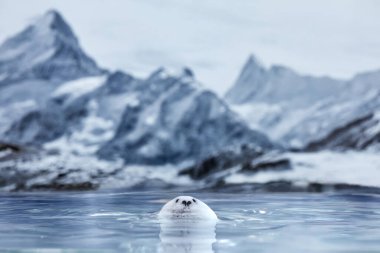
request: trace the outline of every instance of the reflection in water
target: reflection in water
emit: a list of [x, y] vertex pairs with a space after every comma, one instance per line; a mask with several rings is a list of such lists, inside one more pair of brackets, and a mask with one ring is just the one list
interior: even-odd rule
[[284, 253], [301, 252], [379, 252], [380, 244], [380, 195], [352, 193], [338, 194], [306, 194], [302, 193], [286, 194], [247, 194], [199, 193], [199, 197], [210, 202], [220, 218], [215, 231], [215, 224], [204, 224], [205, 220], [198, 217], [173, 220], [166, 222], [159, 220], [156, 213], [161, 206], [162, 200], [170, 197], [173, 193], [161, 192], [127, 193], [114, 192], [74, 193], [69, 192], [61, 193], [22, 193], [0, 194], [0, 252], [141, 252], [217, 252], [221, 253], [230, 252], [248, 253], [255, 252], [280, 252]]
[[160, 221], [160, 225], [161, 229], [160, 234], [160, 240], [161, 242], [159, 252], [168, 252], [179, 253], [184, 252], [188, 253], [192, 252], [197, 253], [210, 252], [210, 253], [214, 252], [213, 249], [213, 243], [216, 241], [215, 236], [215, 231], [216, 221], [208, 221], [180, 220], [164, 220]]

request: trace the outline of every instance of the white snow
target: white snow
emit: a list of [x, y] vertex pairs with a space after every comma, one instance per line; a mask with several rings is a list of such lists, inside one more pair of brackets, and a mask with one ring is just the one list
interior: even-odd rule
[[43, 31], [49, 32], [50, 31], [49, 27], [50, 29], [51, 24], [54, 20], [54, 13], [50, 11], [49, 10], [46, 14], [39, 18], [34, 22], [34, 26], [37, 30], [42, 32]]
[[148, 125], [154, 125], [157, 119], [157, 114], [151, 114], [153, 115], [148, 115], [145, 119], [145, 124]]
[[285, 180], [291, 181], [298, 184], [306, 184], [310, 182], [314, 182], [331, 184], [338, 183], [376, 187], [380, 187], [380, 157], [378, 153], [364, 152], [348, 152], [342, 153], [325, 151], [316, 153], [288, 153], [286, 156], [291, 159], [292, 164], [294, 167], [292, 170], [275, 172], [273, 171], [260, 172], [252, 175], [242, 174], [236, 174], [229, 176], [226, 180], [227, 183], [264, 183], [272, 181]]
[[[27, 178], [31, 178], [26, 181], [26, 187], [32, 187], [35, 185], [41, 185], [50, 184], [53, 180], [57, 180], [57, 176], [60, 174], [67, 175], [63, 178], [59, 179], [59, 182], [64, 184], [83, 183], [92, 182], [90, 183], [98, 184], [100, 179], [94, 179], [95, 176], [111, 173], [115, 173], [122, 165], [121, 161], [108, 162], [100, 160], [94, 157], [81, 156], [77, 156], [70, 154], [63, 154], [59, 155], [46, 155], [41, 158], [36, 157], [35, 159], [24, 161], [16, 161], [16, 160], [1, 162], [1, 168], [6, 168], [7, 164], [18, 169], [12, 171], [13, 175], [21, 174]], [[8, 185], [8, 186], [0, 188], [0, 191], [8, 191], [13, 189], [16, 185]]]
[[78, 129], [70, 135], [66, 135], [58, 139], [51, 142], [45, 144], [44, 147], [47, 149], [53, 149], [60, 150], [60, 152], [68, 154], [91, 155], [95, 153], [99, 148], [99, 146], [112, 138], [114, 134], [115, 128], [114, 121], [97, 116], [98, 105], [95, 100], [91, 100], [88, 105], [89, 115], [83, 119], [80, 130]]
[[0, 109], [0, 134], [6, 131], [11, 125], [14, 121], [16, 119], [17, 119], [28, 112], [38, 107], [36, 101], [29, 99], [30, 100], [25, 100], [20, 102], [16, 102], [9, 105]]
[[102, 76], [88, 77], [79, 79], [65, 83], [60, 86], [53, 92], [52, 97], [58, 97], [64, 95], [68, 95], [70, 96], [70, 100], [74, 100], [74, 99], [92, 91], [100, 87], [105, 83], [107, 77], [108, 76], [104, 75]]
[[138, 120], [137, 126], [134, 131], [130, 134], [128, 135], [128, 139], [129, 141], [133, 141], [138, 139], [146, 132], [148, 127], [149, 128], [154, 127], [160, 115], [160, 112], [163, 101], [175, 91], [178, 87], [174, 86], [168, 90], [164, 93], [159, 96], [153, 104], [149, 105], [141, 114]]
[[[30, 179], [26, 183], [26, 187], [32, 187], [36, 185], [41, 185], [50, 184], [53, 180], [57, 183], [57, 178], [59, 174], [66, 176], [58, 179], [59, 183], [65, 184], [82, 183], [91, 183], [98, 185], [102, 188], [122, 188], [131, 187], [137, 184], [143, 183], [147, 180], [161, 180], [168, 183], [173, 183], [184, 186], [195, 185], [190, 178], [183, 176], [177, 177], [178, 167], [173, 165], [159, 166], [125, 166], [121, 160], [111, 161], [100, 160], [93, 156], [78, 156], [71, 154], [62, 154], [58, 155], [47, 155], [34, 160], [22, 161], [9, 161], [1, 162], [0, 168], [5, 168], [8, 166], [14, 167], [17, 162], [17, 170], [12, 171], [13, 175], [21, 174]], [[14, 190], [15, 185], [8, 185], [4, 187], [0, 187], [0, 191], [7, 191]], [[188, 164], [183, 163], [180, 167], [186, 167]]]
[[164, 69], [163, 67], [159, 73], [159, 78], [161, 79], [165, 79], [170, 77], [181, 78], [181, 81], [184, 82], [193, 82], [194, 80], [192, 77], [184, 76], [184, 68], [180, 67], [181, 66], [175, 67], [165, 66]]
[[171, 107], [172, 109], [170, 114], [169, 123], [172, 127], [176, 126], [181, 119], [189, 108], [190, 108], [197, 96], [198, 95], [200, 94], [200, 90], [194, 90], [189, 94], [185, 97], [180, 100], [174, 101], [172, 102]]
[[183, 165], [173, 166], [175, 165], [153, 166], [139, 166], [137, 165], [125, 166], [117, 176], [113, 177], [106, 178], [101, 186], [102, 188], [129, 187], [133, 186], [137, 184], [142, 183], [147, 180], [151, 180], [153, 179], [158, 180], [162, 180], [163, 182], [172, 183], [183, 186], [193, 186], [198, 183], [193, 182], [189, 177], [184, 176], [178, 177], [178, 167], [184, 167], [185, 162]]
[[6, 50], [2, 50], [0, 56], [0, 60], [5, 62], [6, 61], [10, 60], [17, 57], [30, 47], [30, 46], [29, 42], [28, 44], [23, 44], [23, 45], [16, 48], [6, 48]]
[[4, 149], [6, 150], [1, 150], [0, 153], [0, 159], [9, 155], [12, 154], [12, 150], [8, 149]]
[[[247, 122], [250, 127], [257, 130], [262, 131], [269, 135], [273, 140], [279, 140], [285, 135], [293, 128], [297, 126], [303, 119], [312, 114], [315, 110], [315, 106], [289, 110], [286, 105], [273, 103], [272, 104], [266, 103], [246, 103], [248, 104], [236, 105], [231, 105], [232, 110], [241, 115], [243, 119]], [[318, 129], [307, 129], [312, 132], [316, 132]]]
[[276, 104], [258, 103], [253, 103], [255, 104], [246, 103], [248, 104], [236, 105], [230, 105], [231, 109], [241, 116], [248, 123], [251, 128], [259, 130], [261, 129], [260, 123], [265, 117], [266, 116], [270, 114], [275, 115], [275, 114], [280, 115], [283, 111], [283, 110], [280, 105]]
[[37, 65], [37, 64], [45, 61], [51, 57], [52, 56], [53, 56], [56, 50], [55, 48], [48, 48], [47, 50], [36, 57], [31, 60], [33, 61], [27, 62], [31, 65]]
[[209, 118], [212, 119], [217, 117], [223, 114], [227, 111], [227, 108], [225, 104], [220, 102], [220, 101], [216, 99], [212, 99], [211, 102], [210, 107]]
[[[138, 98], [138, 94], [134, 93], [130, 93], [128, 94], [122, 94], [123, 98], [122, 103], [123, 101], [123, 107], [127, 106], [127, 105], [131, 107], [137, 107], [140, 103], [139, 99]], [[116, 101], [119, 99], [115, 99]]]

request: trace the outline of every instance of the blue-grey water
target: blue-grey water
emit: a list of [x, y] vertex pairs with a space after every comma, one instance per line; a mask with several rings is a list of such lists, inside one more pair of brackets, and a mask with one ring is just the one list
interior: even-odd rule
[[166, 238], [162, 232], [156, 214], [164, 203], [179, 194], [167, 192], [142, 192], [138, 193], [110, 192], [76, 193], [55, 193], [0, 194], [0, 252], [201, 252], [366, 252], [380, 252], [380, 195], [348, 194], [233, 194], [209, 193], [194, 193], [190, 194], [204, 201], [216, 212], [220, 219], [215, 228], [215, 233], [209, 234], [206, 247], [198, 248], [196, 244], [201, 243], [199, 237], [184, 233], [172, 238]]

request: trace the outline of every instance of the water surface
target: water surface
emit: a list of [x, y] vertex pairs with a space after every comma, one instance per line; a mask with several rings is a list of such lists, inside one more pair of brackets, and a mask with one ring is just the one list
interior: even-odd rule
[[[216, 212], [220, 219], [213, 234], [209, 234], [209, 252], [302, 252], [380, 252], [380, 195], [348, 194], [254, 194], [188, 193], [204, 201]], [[84, 252], [160, 252], [169, 251], [156, 216], [157, 212], [166, 201], [180, 194], [167, 192], [133, 192], [55, 193], [0, 194], [0, 252], [52, 252]], [[170, 247], [178, 252], [198, 252], [197, 244], [199, 237], [185, 234], [170, 239]]]

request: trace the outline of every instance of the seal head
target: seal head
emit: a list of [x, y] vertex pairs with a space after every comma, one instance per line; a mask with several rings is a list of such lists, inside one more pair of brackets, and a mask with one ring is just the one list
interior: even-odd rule
[[164, 205], [158, 215], [159, 219], [180, 220], [188, 220], [217, 221], [218, 219], [215, 213], [210, 207], [200, 200], [195, 198], [191, 196], [178, 196], [170, 201]]

